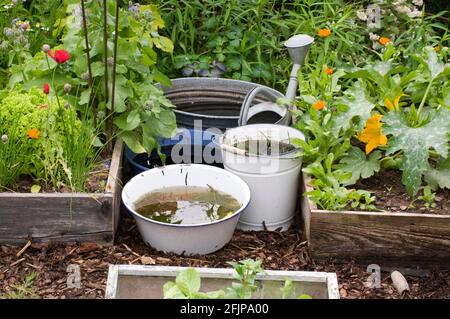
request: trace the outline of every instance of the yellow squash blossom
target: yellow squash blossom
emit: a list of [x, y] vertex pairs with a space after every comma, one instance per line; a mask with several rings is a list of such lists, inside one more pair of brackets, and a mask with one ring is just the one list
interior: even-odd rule
[[387, 145], [387, 136], [382, 134], [382, 128], [381, 130], [382, 123], [380, 122], [382, 115], [378, 114], [374, 114], [372, 117], [367, 120], [364, 130], [358, 135], [358, 139], [366, 144], [365, 151], [366, 155], [376, 148], [381, 145]]
[[397, 111], [399, 108], [399, 102], [402, 95], [395, 97], [393, 104], [392, 101], [388, 98], [386, 98], [385, 101], [385, 106], [391, 111]]

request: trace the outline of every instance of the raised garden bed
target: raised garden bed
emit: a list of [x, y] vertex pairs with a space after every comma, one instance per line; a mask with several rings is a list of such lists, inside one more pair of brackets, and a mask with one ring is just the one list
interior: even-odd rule
[[0, 193], [0, 243], [19, 244], [31, 240], [35, 242], [95, 242], [105, 244], [112, 244], [117, 227], [120, 213], [120, 189], [123, 142], [119, 139], [115, 145], [112, 156], [108, 178], [104, 192], [98, 193]]
[[[446, 214], [415, 213], [409, 212], [384, 211], [380, 212], [372, 211], [331, 211], [321, 210], [304, 195], [301, 197], [301, 209], [305, 235], [309, 243], [312, 256], [317, 259], [333, 258], [337, 260], [347, 260], [351, 258], [363, 263], [376, 263], [382, 265], [392, 265], [410, 267], [431, 267], [448, 268], [450, 264], [450, 212]], [[310, 179], [304, 173], [303, 178], [303, 192], [311, 190]]]
[[[159, 299], [163, 298], [163, 286], [167, 281], [174, 280], [177, 274], [185, 268], [181, 267], [155, 266], [127, 265], [110, 265], [109, 270], [105, 297], [108, 299], [117, 299], [130, 298], [137, 299], [142, 298]], [[316, 299], [339, 299], [339, 295], [337, 278], [335, 273], [295, 271], [266, 271], [265, 275], [257, 275], [257, 281], [258, 289], [255, 294], [255, 298], [281, 298], [280, 288], [282, 288], [286, 279], [292, 280], [296, 294], [307, 294]], [[215, 268], [195, 268], [202, 279], [202, 291], [211, 291], [221, 289], [225, 287], [230, 286], [234, 279], [235, 272], [233, 269]]]

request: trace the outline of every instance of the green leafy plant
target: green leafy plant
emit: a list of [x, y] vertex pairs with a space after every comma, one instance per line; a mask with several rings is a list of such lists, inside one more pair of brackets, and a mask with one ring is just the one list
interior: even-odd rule
[[[332, 105], [321, 111], [317, 111], [312, 105], [315, 100], [303, 101], [299, 103], [302, 111], [301, 120], [296, 123], [296, 127], [306, 135], [307, 141], [298, 140], [294, 140], [293, 143], [302, 149], [304, 165], [303, 171], [312, 177], [311, 185], [315, 188], [305, 194], [319, 206], [324, 209], [331, 210], [341, 209], [349, 206], [353, 208], [367, 209], [370, 210], [376, 209], [373, 205], [374, 199], [369, 192], [359, 190], [347, 189], [346, 185], [353, 184], [358, 175], [362, 173], [362, 165], [358, 172], [354, 166], [350, 171], [345, 164], [351, 162], [351, 158], [360, 154], [351, 147], [351, 139], [355, 134], [357, 127], [354, 125], [348, 125], [346, 129], [335, 130], [333, 120]], [[367, 174], [371, 170], [367, 169], [362, 174]]]
[[332, 65], [332, 61], [359, 62], [363, 53], [367, 53], [364, 48], [365, 39], [360, 33], [360, 27], [355, 24], [357, 6], [341, 0], [329, 0], [324, 2], [310, 1], [254, 1], [250, 0], [240, 1], [158, 1], [164, 19], [169, 28], [163, 32], [175, 43], [173, 57], [162, 55], [161, 60], [165, 68], [165, 72], [173, 77], [182, 76], [224, 76], [230, 78], [256, 82], [281, 89], [285, 86], [289, 71], [289, 61], [281, 44], [294, 33], [303, 33], [314, 35], [323, 27], [332, 30], [331, 35], [323, 40], [325, 47], [313, 46], [304, 67], [310, 71], [317, 63], [322, 65], [319, 56], [328, 57], [327, 61]]
[[[347, 206], [355, 208], [374, 209], [373, 203], [374, 199], [368, 192], [357, 190], [350, 190], [346, 187], [386, 169], [402, 169], [402, 180], [409, 195], [414, 196], [421, 187], [423, 178], [435, 189], [446, 186], [446, 163], [450, 131], [449, 126], [447, 95], [449, 68], [441, 61], [447, 59], [447, 50], [438, 51], [431, 47], [417, 50], [406, 60], [396, 47], [388, 44], [380, 53], [381, 60], [368, 62], [360, 67], [343, 66], [334, 73], [334, 69], [325, 76], [323, 68], [315, 70], [315, 82], [302, 84], [301, 88], [305, 93], [297, 104], [299, 108], [295, 115], [300, 119], [295, 125], [307, 135], [307, 142], [297, 141], [298, 146], [302, 147], [306, 166], [304, 171], [312, 177], [311, 185], [315, 188], [307, 195], [323, 209], [341, 209]], [[366, 143], [366, 155], [361, 149], [361, 142]]]
[[38, 299], [39, 297], [40, 296], [36, 293], [34, 287], [33, 289], [33, 284], [38, 274], [37, 272], [32, 272], [26, 276], [25, 277], [22, 283], [18, 285], [13, 285], [12, 288], [13, 291], [3, 295], [0, 295], [0, 299]]
[[371, 154], [367, 157], [364, 153], [360, 148], [356, 147], [352, 147], [348, 153], [348, 155], [339, 162], [343, 165], [339, 168], [345, 172], [351, 172], [352, 175], [348, 182], [349, 185], [354, 184], [361, 179], [365, 179], [370, 177], [380, 170], [380, 161], [381, 153], [380, 151], [376, 151]]
[[356, 77], [363, 81], [371, 94], [378, 102], [376, 106], [378, 112], [385, 114], [382, 119], [384, 123], [382, 132], [390, 137], [387, 143], [386, 155], [401, 155], [399, 167], [403, 172], [402, 179], [408, 193], [412, 196], [416, 194], [422, 182], [423, 174], [430, 169], [429, 160], [430, 153], [446, 158], [448, 153], [448, 140], [450, 132], [448, 107], [445, 108], [446, 88], [450, 72], [450, 68], [445, 66], [436, 52], [432, 47], [425, 47], [422, 54], [414, 54], [413, 58], [418, 64], [411, 63], [404, 65], [396, 65], [396, 50], [391, 47], [386, 49], [383, 60], [371, 63], [358, 70], [353, 70], [345, 76], [350, 77]]
[[[170, 101], [164, 97], [162, 91], [154, 86], [156, 81], [169, 86], [170, 80], [156, 68], [157, 50], [172, 52], [173, 46], [169, 39], [159, 34], [164, 25], [156, 6], [132, 4], [128, 10], [120, 8], [118, 31], [117, 56], [114, 61], [114, 38], [109, 36], [105, 52], [103, 43], [104, 35], [100, 30], [104, 29], [103, 3], [96, 1], [85, 2], [88, 15], [88, 40], [90, 52], [90, 66], [86, 57], [86, 40], [82, 20], [79, 1], [70, 0], [67, 6], [68, 16], [60, 22], [63, 26], [62, 45], [53, 49], [64, 49], [70, 53], [71, 57], [64, 68], [60, 67], [43, 52], [38, 53], [23, 65], [24, 77], [21, 72], [13, 73], [10, 82], [10, 87], [23, 82], [26, 89], [36, 86], [40, 87], [53, 79], [56, 86], [53, 90], [61, 92], [66, 83], [78, 88], [67, 96], [69, 102], [80, 107], [77, 111], [83, 111], [88, 105], [95, 124], [99, 118], [105, 118], [104, 126], [101, 130], [106, 133], [108, 141], [112, 136], [112, 121], [115, 125], [117, 136], [122, 138], [135, 153], [151, 152], [154, 148], [160, 149], [156, 137], [171, 137], [176, 127], [175, 118]], [[115, 1], [107, 0], [108, 11], [106, 33], [113, 34], [115, 25]], [[114, 108], [112, 108], [112, 95], [111, 72], [115, 68], [116, 72], [114, 96]]]
[[164, 296], [165, 299], [223, 299], [225, 296], [225, 292], [220, 290], [211, 292], [204, 293], [199, 291], [201, 286], [201, 281], [200, 276], [196, 270], [191, 268], [189, 268], [180, 272], [177, 276], [175, 282], [170, 281], [166, 283], [163, 288]]
[[347, 130], [352, 126], [356, 126], [356, 129], [362, 129], [363, 124], [370, 118], [372, 110], [376, 105], [368, 99], [365, 89], [361, 82], [357, 82], [346, 90], [343, 95], [336, 98], [334, 104], [338, 111], [332, 119], [334, 132], [338, 132], [340, 129]]
[[[8, 95], [0, 104], [0, 118], [2, 125], [1, 129], [8, 139], [8, 143], [2, 143], [2, 169], [8, 170], [2, 177], [2, 187], [12, 186], [20, 174], [30, 175], [39, 183], [56, 190], [65, 185], [74, 191], [84, 191], [86, 181], [96, 162], [98, 156], [102, 148], [102, 144], [98, 142], [97, 133], [92, 118], [88, 117], [88, 112], [82, 112], [80, 120], [74, 107], [56, 92], [53, 96], [49, 96], [34, 87], [28, 93], [17, 90]], [[38, 192], [41, 188], [37, 184], [32, 187], [32, 192]], [[70, 85], [66, 85], [66, 91], [69, 92]], [[12, 149], [13, 145], [17, 149]]]
[[[282, 299], [288, 299], [292, 296], [294, 288], [293, 283], [290, 279], [286, 279], [283, 287], [281, 288], [280, 288], [282, 295]], [[301, 294], [297, 296], [296, 299], [312, 299], [312, 297], [310, 295], [306, 294]]]
[[200, 292], [201, 282], [200, 276], [196, 270], [191, 268], [184, 270], [177, 275], [175, 282], [170, 281], [165, 284], [163, 288], [164, 294], [164, 298], [169, 299], [221, 299], [225, 298], [230, 299], [251, 299], [257, 288], [255, 284], [256, 275], [263, 272], [261, 265], [261, 261], [256, 261], [249, 259], [237, 262], [230, 262], [236, 272], [235, 278], [238, 282], [233, 282], [231, 287], [227, 288], [227, 290], [220, 290], [206, 293]]
[[427, 185], [423, 189], [423, 195], [419, 196], [417, 200], [421, 200], [425, 202], [425, 207], [428, 208], [432, 208], [436, 207], [435, 198], [435, 194], [436, 193], [432, 192], [431, 187]]
[[[0, 128], [1, 139], [0, 144], [0, 189], [3, 190], [8, 189], [9, 186], [15, 184], [20, 174], [24, 173], [24, 167], [31, 161], [30, 157], [30, 146], [20, 134], [20, 131], [17, 126], [10, 126], [8, 127], [4, 126]], [[19, 119], [19, 114], [15, 114], [10, 118], [13, 123], [17, 123]]]
[[[2, 176], [15, 175], [1, 186], [6, 187], [12, 186], [19, 175], [23, 174], [32, 176], [36, 179], [57, 188], [64, 182], [61, 161], [66, 154], [62, 147], [63, 140], [67, 140], [69, 132], [73, 138], [72, 149], [80, 140], [80, 123], [73, 109], [67, 109], [57, 104], [54, 100], [49, 98], [40, 90], [33, 88], [28, 93], [18, 89], [12, 92], [0, 102], [0, 129], [2, 133], [8, 136], [9, 143], [2, 144], [3, 151], [8, 152], [9, 156], [2, 157], [3, 167], [12, 169]], [[70, 123], [70, 133], [66, 128]], [[16, 149], [12, 149], [13, 144]]]
[[401, 113], [390, 113], [383, 118], [386, 125], [384, 130], [386, 134], [392, 135], [389, 142], [387, 152], [388, 155], [399, 151], [403, 151], [403, 158], [400, 168], [403, 172], [402, 181], [405, 185], [406, 189], [411, 196], [416, 194], [422, 182], [422, 175], [430, 168], [428, 160], [429, 156], [429, 149], [433, 148], [442, 157], [446, 158], [448, 153], [448, 138], [450, 131], [450, 112], [445, 109], [442, 109], [434, 114], [428, 122], [419, 127], [411, 127]]
[[437, 161], [435, 169], [434, 167], [424, 173], [425, 180], [433, 190], [440, 188], [446, 188], [450, 189], [450, 156], [446, 159], [440, 157]]
[[263, 273], [263, 270], [261, 266], [262, 262], [258, 260], [247, 259], [242, 261], [236, 262], [229, 262], [233, 267], [236, 272], [235, 278], [239, 282], [233, 282], [232, 287], [228, 289], [226, 296], [227, 298], [236, 299], [251, 299], [257, 288], [255, 281], [256, 277], [259, 273]]
[[61, 18], [65, 16], [66, 5], [65, 1], [51, 0], [41, 0], [29, 1], [19, 0], [15, 1], [7, 0], [1, 0], [0, 5], [0, 86], [8, 82], [9, 77], [11, 73], [9, 67], [15, 69], [13, 73], [21, 70], [17, 67], [24, 61], [40, 50], [43, 44], [48, 44], [52, 45], [56, 44], [59, 38], [61, 30], [60, 25]]
[[423, 46], [430, 45], [442, 47], [449, 43], [449, 35], [445, 33], [445, 25], [436, 21], [445, 12], [432, 16], [423, 15], [421, 6], [414, 6], [407, 14], [396, 9], [402, 5], [393, 5], [393, 1], [377, 1], [376, 3], [385, 13], [379, 15], [380, 25], [368, 25], [366, 10], [360, 2], [349, 3], [342, 0], [312, 1], [235, 1], [172, 1], [157, 1], [166, 24], [171, 27], [162, 32], [175, 43], [173, 56], [162, 54], [161, 59], [165, 72], [172, 77], [187, 76], [220, 76], [256, 82], [280, 89], [284, 89], [289, 73], [289, 61], [281, 44], [293, 34], [300, 33], [316, 35], [320, 29], [330, 30], [330, 34], [324, 38], [316, 37], [316, 43], [311, 48], [304, 66], [306, 81], [314, 83], [322, 79], [322, 74], [314, 71], [325, 66], [339, 67], [345, 64], [358, 65], [380, 55], [384, 47], [379, 42], [380, 37], [384, 37], [408, 55], [416, 52], [417, 45]]
[[372, 203], [376, 200], [368, 191], [351, 189], [347, 189], [345, 186], [351, 178], [352, 173], [333, 168], [332, 164], [334, 160], [334, 155], [330, 152], [322, 167], [322, 163], [314, 162], [302, 170], [312, 177], [311, 185], [315, 188], [305, 194], [314, 202], [323, 209], [328, 210], [338, 210], [349, 206], [353, 208], [359, 208], [363, 210], [376, 210]]
[[[239, 262], [229, 262], [233, 267], [235, 271], [234, 277], [237, 281], [232, 283], [232, 286], [224, 290], [220, 290], [208, 292], [200, 292], [201, 284], [201, 279], [199, 274], [194, 268], [188, 268], [180, 272], [174, 281], [166, 282], [163, 287], [164, 299], [221, 299], [225, 298], [230, 299], [251, 299], [256, 291], [257, 287], [255, 281], [257, 275], [265, 272], [261, 267], [261, 261], [257, 260], [247, 259]], [[284, 287], [280, 289], [283, 299], [289, 298], [292, 294], [293, 288], [292, 281], [286, 280]], [[302, 294], [297, 299], [311, 299], [310, 295]]]

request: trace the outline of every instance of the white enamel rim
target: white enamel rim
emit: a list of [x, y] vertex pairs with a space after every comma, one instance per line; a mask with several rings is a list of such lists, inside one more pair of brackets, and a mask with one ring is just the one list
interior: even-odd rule
[[[132, 178], [124, 187], [122, 191], [122, 202], [131, 213], [136, 217], [143, 220], [156, 224], [169, 227], [185, 228], [190, 227], [202, 227], [210, 225], [217, 224], [224, 222], [235, 217], [240, 214], [246, 209], [249, 204], [251, 199], [251, 195], [250, 190], [246, 182], [236, 175], [225, 170], [217, 167], [201, 164], [174, 164], [170, 165], [154, 168], [141, 173]], [[153, 174], [155, 171], [159, 171], [163, 169], [174, 169], [178, 170], [184, 167], [196, 167], [207, 170], [215, 171], [219, 174], [226, 175], [233, 179], [241, 188], [244, 193], [245, 198], [249, 199], [245, 202], [247, 203], [243, 203], [240, 209], [231, 215], [225, 218], [215, 221], [206, 223], [196, 224], [173, 224], [165, 223], [153, 220], [145, 217], [136, 212], [132, 207], [131, 204], [123, 199], [127, 197], [126, 192], [134, 180]]]
[[[293, 145], [295, 148], [294, 150], [284, 153], [280, 156], [281, 155], [258, 155], [250, 153], [245, 153], [245, 157], [250, 157], [265, 158], [281, 160], [290, 160], [302, 157], [303, 153], [301, 147], [297, 147]], [[232, 128], [228, 130], [222, 135], [216, 135], [211, 138], [212, 142], [220, 147], [222, 151], [233, 154], [238, 154], [225, 148], [225, 149], [220, 146], [223, 144], [225, 144], [224, 141], [226, 138], [226, 134], [238, 129], [242, 129], [242, 125], [241, 127]], [[279, 129], [280, 125], [276, 124], [264, 124], [265, 126], [274, 128], [275, 129]], [[294, 128], [286, 126], [287, 128], [297, 130], [302, 137], [301, 139], [305, 142], [305, 135], [300, 131]], [[249, 124], [245, 126], [250, 128], [262, 125], [260, 124]]]

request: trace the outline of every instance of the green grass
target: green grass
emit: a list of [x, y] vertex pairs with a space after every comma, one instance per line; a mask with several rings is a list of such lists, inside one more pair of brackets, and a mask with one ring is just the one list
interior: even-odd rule
[[40, 298], [33, 287], [33, 284], [37, 276], [37, 272], [32, 272], [26, 276], [20, 284], [11, 286], [12, 290], [12, 291], [6, 294], [0, 295], [0, 299], [36, 299]]

